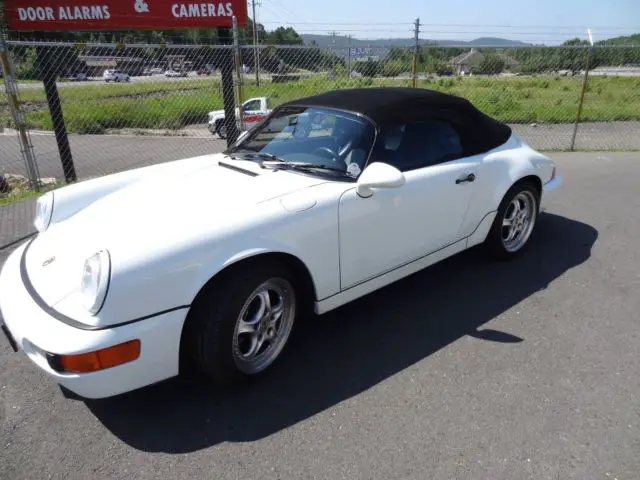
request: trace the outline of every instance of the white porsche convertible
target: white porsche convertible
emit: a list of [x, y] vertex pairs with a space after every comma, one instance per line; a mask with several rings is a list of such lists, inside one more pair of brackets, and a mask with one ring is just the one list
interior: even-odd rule
[[466, 249], [482, 243], [494, 257], [507, 259], [521, 253], [530, 240], [539, 214], [562, 183], [553, 161], [531, 148], [507, 126], [484, 115], [464, 99], [423, 89], [372, 88], [335, 91], [283, 104], [225, 152], [136, 169], [63, 187], [39, 197], [35, 223], [39, 233], [12, 252], [0, 273], [0, 324], [11, 344], [67, 389], [87, 399], [113, 396], [176, 376], [183, 371], [196, 371], [218, 383], [245, 379], [262, 373], [280, 356], [294, 326], [306, 313], [320, 315]]

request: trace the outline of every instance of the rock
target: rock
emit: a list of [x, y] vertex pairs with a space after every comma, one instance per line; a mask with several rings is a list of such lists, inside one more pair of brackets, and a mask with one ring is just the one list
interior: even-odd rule
[[10, 189], [8, 182], [5, 180], [3, 175], [0, 175], [0, 194], [4, 194], [9, 193]]
[[40, 184], [43, 186], [54, 185], [56, 182], [57, 184], [57, 179], [53, 177], [44, 177], [40, 179]]
[[30, 183], [28, 179], [22, 175], [14, 174], [3, 174], [4, 181], [8, 184], [10, 190], [13, 190], [17, 188], [28, 188]]
[[[16, 194], [20, 192], [31, 188], [29, 179], [22, 175], [14, 174], [4, 174], [0, 176], [0, 194]], [[41, 187], [53, 186], [57, 183], [57, 179], [53, 177], [42, 177], [39, 183]]]

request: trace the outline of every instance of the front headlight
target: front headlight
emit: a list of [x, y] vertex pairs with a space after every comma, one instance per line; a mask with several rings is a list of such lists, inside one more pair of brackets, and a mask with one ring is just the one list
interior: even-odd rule
[[107, 293], [110, 275], [110, 257], [108, 251], [103, 250], [88, 258], [84, 265], [80, 290], [83, 301], [83, 305], [90, 313], [94, 315], [98, 313], [102, 307]]
[[40, 232], [44, 232], [48, 227], [50, 223], [52, 215], [54, 203], [54, 192], [48, 192], [38, 198], [36, 205], [36, 209], [34, 223], [35, 228]]

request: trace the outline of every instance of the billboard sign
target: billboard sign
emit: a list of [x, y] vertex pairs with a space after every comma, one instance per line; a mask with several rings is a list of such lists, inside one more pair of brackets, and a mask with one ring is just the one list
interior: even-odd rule
[[232, 17], [236, 16], [239, 28], [246, 25], [247, 17], [246, 0], [202, 0], [197, 2], [185, 0], [33, 0], [26, 2], [22, 0], [4, 0], [5, 17], [11, 30], [18, 31], [101, 31], [146, 29], [163, 30], [194, 28], [232, 28]]

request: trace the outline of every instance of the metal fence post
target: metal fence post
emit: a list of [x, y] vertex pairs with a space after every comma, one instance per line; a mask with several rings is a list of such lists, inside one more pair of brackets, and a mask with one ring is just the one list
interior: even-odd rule
[[418, 17], [415, 21], [414, 40], [415, 40], [414, 51], [412, 62], [412, 87], [416, 89], [417, 83], [417, 64], [420, 46], [419, 44], [420, 21]]
[[242, 93], [242, 83], [241, 60], [241, 54], [239, 44], [239, 39], [237, 22], [237, 18], [234, 16], [232, 20], [233, 30], [234, 59], [236, 75], [236, 103], [239, 116], [239, 122], [240, 134], [244, 129], [244, 117], [242, 109], [243, 96]]
[[584, 77], [581, 91], [576, 119], [574, 125], [570, 147], [570, 151], [574, 151], [576, 137], [578, 128], [581, 118], [584, 101], [585, 94], [588, 82], [588, 78], [589, 72], [590, 62], [594, 47], [593, 48], [593, 44], [588, 48], [587, 54]]
[[22, 154], [25, 164], [31, 187], [39, 192], [40, 184], [40, 177], [31, 140], [28, 131], [25, 118], [20, 106], [18, 98], [18, 87], [15, 79], [7, 43], [2, 33], [0, 33], [0, 61], [2, 65], [5, 87], [5, 92], [7, 96], [9, 106], [18, 134]]

